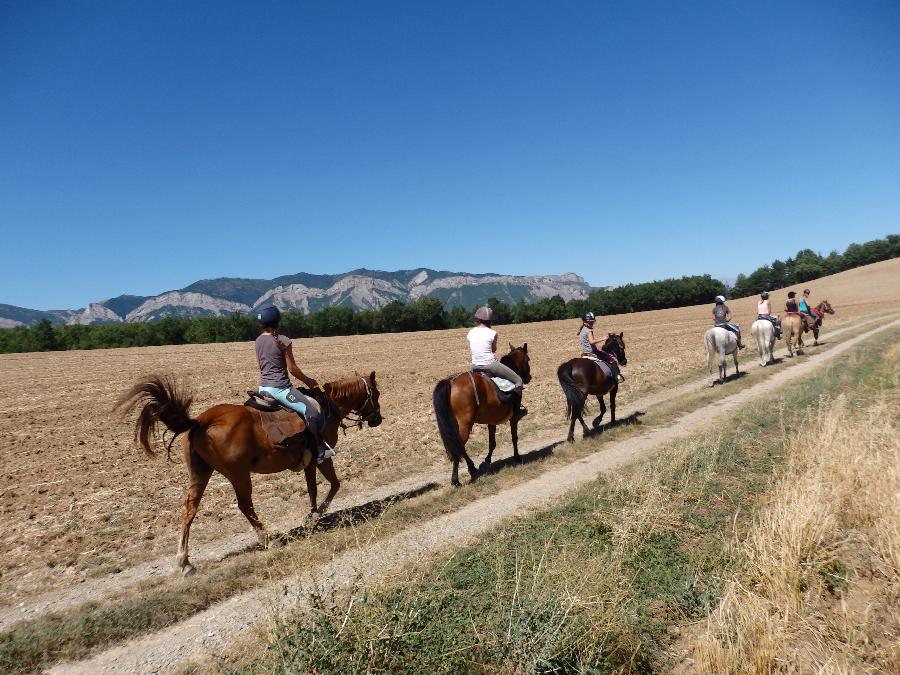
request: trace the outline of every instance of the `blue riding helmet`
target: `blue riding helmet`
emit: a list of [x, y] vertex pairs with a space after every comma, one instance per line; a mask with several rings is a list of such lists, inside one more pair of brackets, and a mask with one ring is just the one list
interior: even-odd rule
[[587, 311], [583, 313], [581, 317], [584, 322], [594, 322], [596, 318], [593, 312], [589, 311]]
[[270, 305], [259, 310], [256, 317], [259, 323], [265, 326], [272, 325], [276, 325], [280, 322], [281, 314], [280, 310], [276, 306]]

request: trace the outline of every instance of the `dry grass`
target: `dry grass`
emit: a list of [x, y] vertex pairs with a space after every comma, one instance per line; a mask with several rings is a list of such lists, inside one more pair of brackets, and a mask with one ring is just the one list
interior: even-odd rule
[[864, 413], [854, 413], [852, 401], [842, 395], [801, 426], [816, 433], [800, 433], [790, 448], [790, 460], [773, 490], [768, 507], [758, 515], [747, 538], [734, 546], [744, 570], [733, 578], [694, 651], [697, 667], [711, 673], [832, 672], [897, 672], [900, 667], [900, 457], [897, 390], [899, 350], [895, 347], [892, 356], [893, 397], [873, 405]]
[[[141, 375], [155, 372], [178, 375], [195, 391], [195, 413], [217, 402], [240, 402], [257, 377], [255, 358], [245, 343], [0, 356], [0, 436], [4, 461], [0, 477], [0, 603], [13, 605], [49, 589], [72, 586], [88, 576], [108, 573], [174, 552], [179, 508], [185, 486], [184, 467], [142, 457], [132, 443], [130, 425], [110, 413], [114, 400]], [[296, 347], [303, 369], [326, 381], [354, 372], [378, 371], [385, 423], [377, 429], [351, 432], [342, 440], [336, 466], [344, 484], [344, 497], [446, 463], [433, 419], [430, 393], [435, 382], [468, 362], [463, 330], [299, 340]], [[630, 366], [620, 398], [623, 403], [686, 378], [704, 363], [700, 336], [709, 323], [709, 306], [601, 318], [599, 329], [625, 331]], [[531, 412], [521, 426], [522, 439], [551, 431], [565, 433], [564, 405], [555, 374], [556, 365], [576, 354], [576, 320], [500, 327], [501, 339], [519, 344], [529, 342], [534, 378], [525, 395]], [[879, 311], [900, 307], [900, 259], [835, 275], [812, 284], [816, 298], [828, 297], [838, 313], [827, 319], [823, 338], [834, 328]], [[191, 534], [194, 551], [213, 539], [249, 531], [247, 523], [237, 509], [230, 485], [219, 476], [213, 477]], [[307, 502], [302, 477], [287, 473], [253, 478], [257, 511], [268, 523], [305, 512]], [[753, 318], [754, 298], [729, 302], [744, 325]], [[500, 432], [498, 458], [509, 452], [507, 434]], [[483, 447], [484, 431], [473, 443]]]

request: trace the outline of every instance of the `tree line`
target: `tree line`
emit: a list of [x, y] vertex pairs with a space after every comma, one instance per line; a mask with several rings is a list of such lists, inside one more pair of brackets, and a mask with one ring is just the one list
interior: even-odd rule
[[[739, 275], [733, 289], [708, 275], [692, 276], [592, 290], [586, 299], [564, 300], [559, 296], [511, 305], [492, 297], [486, 302], [494, 311], [494, 324], [524, 323], [579, 317], [585, 310], [605, 315], [688, 306], [710, 302], [718, 294], [742, 296], [779, 288], [859, 266], [900, 256], [900, 235], [889, 235], [886, 239], [850, 245], [843, 254], [833, 252], [825, 258], [805, 248], [792, 258], [760, 267], [749, 275]], [[233, 314], [219, 317], [169, 317], [153, 322], [82, 325], [54, 325], [46, 320], [30, 327], [22, 326], [0, 330], [0, 353], [248, 341], [255, 339], [259, 332], [254, 315]], [[418, 331], [472, 326], [473, 309], [457, 306], [447, 309], [437, 298], [421, 298], [409, 304], [396, 300], [377, 310], [357, 311], [347, 307], [328, 307], [313, 313], [284, 312], [280, 331], [292, 338]]]

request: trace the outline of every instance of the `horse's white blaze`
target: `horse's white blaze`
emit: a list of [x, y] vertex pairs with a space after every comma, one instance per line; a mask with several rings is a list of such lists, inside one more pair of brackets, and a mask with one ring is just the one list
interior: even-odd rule
[[708, 330], [704, 337], [704, 344], [707, 356], [707, 362], [708, 372], [712, 375], [712, 354], [717, 352], [719, 357], [718, 380], [723, 382], [727, 373], [726, 360], [727, 354], [732, 354], [735, 366], [735, 371], [739, 373], [737, 353], [737, 336], [732, 332], [720, 327], [713, 327]]
[[751, 325], [751, 333], [755, 341], [761, 365], [764, 366], [774, 360], [775, 330], [771, 321], [764, 319], [758, 319]]

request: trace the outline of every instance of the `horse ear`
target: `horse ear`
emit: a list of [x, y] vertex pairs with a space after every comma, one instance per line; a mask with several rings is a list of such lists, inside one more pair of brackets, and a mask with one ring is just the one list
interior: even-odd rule
[[527, 354], [528, 349], [527, 346], [527, 342], [523, 344], [523, 351]]
[[375, 383], [376, 375], [375, 371], [373, 370], [370, 375], [370, 382], [374, 384]]
[[513, 343], [508, 343], [511, 352], [515, 350], [515, 347], [511, 344]]
[[623, 338], [624, 334], [624, 331], [622, 331], [621, 333], [620, 331], [619, 337], [622, 338]]

